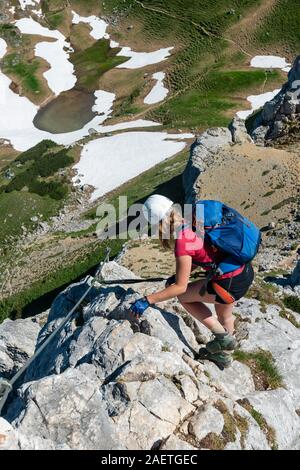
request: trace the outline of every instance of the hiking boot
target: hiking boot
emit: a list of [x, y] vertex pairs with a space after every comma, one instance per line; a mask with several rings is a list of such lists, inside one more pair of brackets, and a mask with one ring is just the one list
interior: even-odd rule
[[205, 348], [201, 348], [198, 353], [196, 359], [199, 360], [208, 360], [214, 363], [222, 370], [231, 366], [232, 360], [231, 355], [227, 354], [223, 352], [211, 353]]
[[211, 353], [215, 353], [223, 351], [233, 351], [237, 346], [237, 342], [235, 338], [230, 334], [226, 332], [227, 333], [217, 334], [214, 335], [214, 339], [206, 344], [206, 349]]

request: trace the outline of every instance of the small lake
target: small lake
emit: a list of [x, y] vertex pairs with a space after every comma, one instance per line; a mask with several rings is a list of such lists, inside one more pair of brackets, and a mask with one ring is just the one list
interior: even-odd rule
[[90, 93], [74, 89], [69, 91], [62, 93], [56, 98], [40, 109], [33, 120], [34, 126], [38, 129], [55, 134], [77, 131], [94, 118], [96, 114], [91, 110], [95, 103], [95, 97], [94, 93]]

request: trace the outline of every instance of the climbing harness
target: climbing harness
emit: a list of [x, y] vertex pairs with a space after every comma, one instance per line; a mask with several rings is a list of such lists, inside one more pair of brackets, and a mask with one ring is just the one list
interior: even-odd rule
[[66, 316], [62, 321], [56, 330], [55, 329], [36, 351], [34, 354], [14, 376], [10, 380], [0, 379], [0, 397], [2, 395], [0, 402], [0, 416], [10, 393], [13, 389], [14, 385], [30, 366], [34, 361], [45, 349], [53, 339], [53, 338], [59, 334], [70, 320], [73, 319], [73, 314], [77, 311], [92, 289], [98, 283], [102, 285], [115, 285], [158, 282], [162, 282], [167, 281], [167, 278], [130, 279], [104, 280], [102, 276], [102, 272], [104, 267], [109, 261], [110, 252], [111, 250], [107, 248], [105, 259], [100, 264], [90, 285], [86, 291]]

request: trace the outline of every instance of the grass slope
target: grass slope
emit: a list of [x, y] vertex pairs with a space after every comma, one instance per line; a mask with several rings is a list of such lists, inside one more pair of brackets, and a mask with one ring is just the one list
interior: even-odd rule
[[34, 60], [30, 63], [24, 62], [17, 53], [13, 53], [5, 56], [3, 63], [3, 72], [8, 75], [13, 74], [20, 78], [23, 89], [25, 92], [27, 91], [35, 93], [40, 93], [41, 89], [41, 84], [37, 76], [37, 71], [39, 70], [40, 64], [38, 60]]
[[[0, 301], [0, 322], [7, 317], [16, 318], [22, 316], [22, 313], [26, 306], [40, 297], [56, 289], [69, 284], [92, 268], [104, 258], [106, 246], [109, 246], [112, 251], [111, 255], [114, 256], [118, 254], [122, 248], [124, 240], [112, 240], [110, 241], [101, 243], [96, 241], [89, 246], [88, 253], [84, 252], [82, 256], [75, 261], [71, 261], [68, 266], [63, 266], [45, 278], [41, 279], [32, 285], [25, 291], [18, 293]], [[183, 170], [186, 164], [188, 155], [186, 151], [160, 164], [134, 179], [109, 195], [104, 201], [113, 204], [118, 208], [118, 196], [125, 194], [128, 196], [128, 204], [130, 205], [136, 202], [140, 202], [147, 198], [151, 193], [158, 192], [172, 198], [178, 202], [182, 202], [183, 198], [183, 192], [181, 176]], [[91, 217], [95, 217], [95, 209], [85, 216]], [[83, 231], [73, 235], [79, 237], [87, 234]], [[21, 217], [24, 215], [21, 207]], [[46, 203], [46, 199], [42, 200]]]
[[278, 45], [286, 46], [291, 53], [295, 54], [299, 54], [300, 42], [300, 30], [299, 26], [300, 22], [300, 0], [278, 0], [272, 12], [266, 17], [264, 22], [258, 29], [256, 33], [256, 41], [258, 45], [263, 45], [267, 46]]
[[[242, 108], [242, 99], [249, 94], [264, 91], [266, 76], [264, 71], [254, 71], [249, 68], [247, 55], [239, 48], [239, 44], [226, 39], [226, 32], [228, 28], [261, 4], [261, 0], [206, 0], [199, 2], [195, 0], [171, 0], [167, 2], [160, 0], [146, 0], [142, 2], [131, 0], [127, 2], [108, 0], [105, 4], [109, 12], [118, 11], [124, 13], [124, 40], [126, 35], [126, 27], [131, 21], [138, 26], [131, 33], [138, 44], [139, 39], [161, 41], [166, 45], [176, 45], [168, 65], [167, 83], [171, 93], [165, 103], [146, 114], [146, 118], [157, 119], [167, 127], [194, 128], [197, 132], [208, 126], [220, 126], [227, 125], [236, 111]], [[283, 81], [279, 73], [275, 73], [267, 79], [273, 82], [275, 87]], [[132, 99], [130, 109], [137, 113], [139, 108]], [[127, 97], [121, 107], [126, 109]]]
[[107, 71], [113, 68], [127, 60], [126, 58], [115, 56], [120, 49], [110, 49], [108, 40], [99, 40], [93, 45], [82, 51], [76, 52], [70, 57], [70, 59], [74, 65], [77, 79], [76, 88], [91, 91], [98, 89], [99, 78]]

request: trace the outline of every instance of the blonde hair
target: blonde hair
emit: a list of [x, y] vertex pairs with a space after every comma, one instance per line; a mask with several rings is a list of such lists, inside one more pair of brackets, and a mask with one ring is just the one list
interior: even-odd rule
[[159, 224], [159, 238], [161, 245], [165, 250], [169, 250], [173, 249], [175, 245], [176, 235], [178, 231], [178, 228], [182, 226], [183, 221], [182, 214], [174, 207], [172, 207], [169, 213]]

